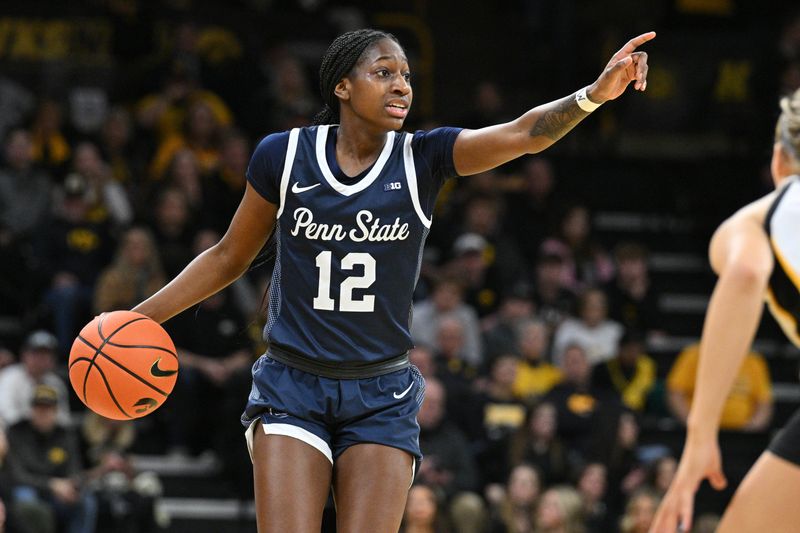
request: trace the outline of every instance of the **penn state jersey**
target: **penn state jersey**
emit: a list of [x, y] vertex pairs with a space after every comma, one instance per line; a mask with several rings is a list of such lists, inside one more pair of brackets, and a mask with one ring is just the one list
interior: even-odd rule
[[[419, 274], [424, 244], [430, 228], [436, 196], [445, 178], [455, 175], [451, 150], [460, 129], [444, 128], [412, 134], [389, 131], [377, 161], [361, 175], [349, 180], [337, 166], [335, 155], [336, 126], [327, 125], [297, 129], [266, 137], [255, 151], [248, 170], [248, 180], [261, 195], [278, 206], [276, 226], [276, 260], [268, 296], [268, 315], [263, 337], [268, 343], [313, 359], [328, 362], [377, 362], [403, 353], [413, 347], [409, 331], [412, 296]], [[285, 148], [281, 154], [275, 147]]]
[[800, 347], [800, 180], [800, 176], [794, 175], [779, 193], [765, 217], [765, 228], [769, 236], [772, 250], [775, 258], [773, 271], [770, 279], [766, 297], [769, 309], [787, 336], [796, 346]]

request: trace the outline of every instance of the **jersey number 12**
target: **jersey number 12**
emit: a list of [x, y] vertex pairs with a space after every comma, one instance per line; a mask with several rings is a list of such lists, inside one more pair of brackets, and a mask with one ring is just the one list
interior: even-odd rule
[[[353, 289], [364, 289], [370, 287], [376, 280], [376, 260], [368, 253], [356, 252], [345, 255], [341, 262], [341, 270], [352, 270], [357, 264], [364, 267], [363, 276], [349, 276], [340, 284], [339, 305], [339, 310], [346, 312], [370, 312], [374, 311], [375, 296], [370, 294], [365, 295], [360, 299], [353, 299]], [[337, 302], [330, 296], [331, 290], [332, 251], [322, 251], [316, 257], [316, 265], [319, 270], [318, 294], [313, 300], [313, 309], [333, 311]]]

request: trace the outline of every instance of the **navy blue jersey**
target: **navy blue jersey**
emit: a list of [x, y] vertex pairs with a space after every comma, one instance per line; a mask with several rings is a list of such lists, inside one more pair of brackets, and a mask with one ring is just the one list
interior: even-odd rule
[[355, 178], [346, 178], [335, 163], [336, 126], [317, 126], [269, 136], [258, 145], [248, 169], [248, 181], [267, 200], [278, 205], [276, 229], [276, 262], [268, 295], [269, 305], [265, 341], [313, 359], [329, 362], [375, 362], [401, 354], [412, 347], [410, 332], [412, 294], [418, 278], [423, 248], [431, 224], [436, 195], [445, 179], [455, 174], [451, 149], [460, 130], [447, 127], [415, 134], [388, 132], [384, 146], [374, 166]]

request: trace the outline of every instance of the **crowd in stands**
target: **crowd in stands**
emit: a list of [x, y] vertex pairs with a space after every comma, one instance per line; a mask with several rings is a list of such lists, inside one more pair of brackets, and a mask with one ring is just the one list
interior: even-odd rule
[[[249, 155], [262, 134], [309, 123], [316, 109], [313, 68], [277, 45], [267, 54], [250, 101], [259, 110], [250, 115], [206, 84], [196, 26], [190, 23], [176, 27], [174, 52], [162, 60], [160, 87], [107, 105], [91, 124], [76, 123], [62, 98], [19, 87], [20, 113], [4, 115], [0, 172], [0, 531], [24, 533], [156, 532], [168, 527], [156, 504], [163, 489], [155, 475], [134, 470], [129, 454], [139, 449], [189, 460], [212, 449], [226, 466], [234, 493], [249, 497], [248, 459], [238, 419], [250, 388], [249, 366], [263, 353], [264, 291], [270, 275], [269, 261], [255, 267], [235, 284], [164, 324], [178, 348], [181, 368], [175, 390], [163, 408], [139, 422], [110, 421], [86, 411], [65, 383], [69, 347], [80, 328], [98, 312], [130, 308], [159, 289], [194, 257], [221, 238], [244, 190]], [[678, 356], [666, 382], [660, 380], [647, 344], [665, 335], [658, 307], [659, 290], [649, 277], [647, 243], [619, 242], [607, 248], [593, 237], [591, 205], [559, 187], [559, 169], [546, 157], [530, 157], [496, 171], [448, 182], [440, 195], [415, 297], [412, 361], [427, 379], [426, 397], [419, 415], [423, 461], [409, 495], [402, 531], [440, 533], [645, 532], [677, 464], [669, 449], [639, 443], [642, 422], [655, 418], [685, 420], [690, 404], [699, 348], [690, 346]], [[750, 353], [725, 411], [723, 427], [745, 431], [768, 430], [772, 408], [770, 377], [762, 355]], [[465, 126], [483, 126], [505, 117], [498, 83], [481, 85], [475, 111]], [[713, 531], [714, 516], [699, 518], [694, 531]], [[781, 83], [800, 84], [789, 69]]]

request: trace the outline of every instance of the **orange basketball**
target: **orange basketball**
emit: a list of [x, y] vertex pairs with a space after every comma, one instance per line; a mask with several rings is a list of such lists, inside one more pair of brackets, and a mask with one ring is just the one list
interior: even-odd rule
[[156, 322], [142, 314], [129, 311], [114, 311], [97, 316], [82, 329], [71, 349], [69, 363], [69, 376], [73, 389], [86, 406], [95, 412], [108, 418], [122, 420], [138, 418], [151, 413], [163, 403], [175, 385], [179, 366], [174, 345], [166, 331]]

